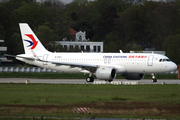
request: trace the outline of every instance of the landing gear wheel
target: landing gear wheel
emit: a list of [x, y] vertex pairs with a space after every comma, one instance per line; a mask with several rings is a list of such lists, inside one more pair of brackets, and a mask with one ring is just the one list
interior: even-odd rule
[[92, 77], [87, 77], [86, 80], [88, 82], [94, 82], [94, 78]]
[[152, 80], [154, 84], [155, 83], [157, 82], [157, 81], [156, 77], [155, 79]]
[[91, 80], [90, 77], [87, 77], [86, 80], [88, 82], [92, 81]]

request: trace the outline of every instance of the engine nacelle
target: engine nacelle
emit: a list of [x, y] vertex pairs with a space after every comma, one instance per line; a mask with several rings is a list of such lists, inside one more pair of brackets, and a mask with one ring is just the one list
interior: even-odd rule
[[134, 73], [130, 74], [132, 73], [129, 73], [121, 75], [124, 76], [126, 79], [131, 80], [140, 80], [144, 78], [144, 74], [136, 74]]
[[106, 68], [98, 68], [95, 73], [97, 78], [97, 79], [106, 80], [113, 80], [116, 76], [116, 70], [114, 68], [108, 67], [104, 67]]

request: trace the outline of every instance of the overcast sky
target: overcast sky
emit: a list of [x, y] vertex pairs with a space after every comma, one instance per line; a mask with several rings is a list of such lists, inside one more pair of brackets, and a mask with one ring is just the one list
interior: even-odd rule
[[74, 0], [60, 0], [66, 4], [72, 2]]
[[[74, 0], [61, 0], [62, 2], [66, 4], [72, 2]], [[92, 0], [87, 0], [90, 1], [94, 1]]]
[[[74, 0], [59, 0], [61, 1], [66, 4], [67, 4], [73, 1]], [[162, 1], [160, 0], [152, 0], [155, 1]], [[95, 1], [93, 0], [87, 0], [90, 1]], [[42, 0], [38, 0], [36, 1], [40, 1]]]
[[[66, 4], [72, 2], [74, 0], [61, 0], [62, 2]], [[161, 0], [151, 0], [153, 1], [163, 1]], [[90, 1], [95, 1], [93, 0], [87, 0]], [[164, 1], [166, 0], [162, 0]], [[149, 0], [149, 1], [150, 1], [150, 0]]]

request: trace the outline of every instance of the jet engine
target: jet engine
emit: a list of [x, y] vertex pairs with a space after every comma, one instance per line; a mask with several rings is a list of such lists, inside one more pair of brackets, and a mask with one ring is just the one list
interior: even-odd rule
[[103, 68], [98, 68], [95, 73], [95, 74], [97, 78], [97, 79], [106, 80], [113, 80], [116, 76], [116, 70], [114, 68], [110, 67], [107, 67]]
[[144, 74], [138, 74], [132, 73], [129, 73], [121, 75], [124, 76], [126, 79], [131, 80], [140, 80], [144, 78]]

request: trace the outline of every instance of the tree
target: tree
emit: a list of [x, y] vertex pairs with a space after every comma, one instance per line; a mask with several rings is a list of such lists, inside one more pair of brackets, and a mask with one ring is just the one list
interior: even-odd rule
[[44, 0], [43, 2], [45, 7], [52, 7], [53, 6], [55, 8], [61, 9], [65, 9], [65, 5], [62, 1], [58, 0]]
[[70, 17], [72, 21], [71, 22], [71, 28], [75, 29], [77, 31], [86, 31], [87, 35], [86, 36], [91, 39], [93, 35], [92, 26], [92, 20], [91, 20], [92, 18], [89, 11], [92, 8], [89, 5], [88, 0], [72, 0], [74, 1], [70, 3], [67, 7], [66, 15]]
[[73, 37], [74, 36], [70, 35], [70, 31], [69, 30], [71, 22], [70, 21], [68, 16], [66, 16], [64, 10], [60, 8], [53, 5], [49, 6], [45, 6], [45, 20], [48, 21], [44, 24], [47, 24], [48, 27], [54, 30], [55, 34], [57, 34], [59, 37], [58, 41], [59, 41], [66, 37], [66, 38], [70, 39], [69, 40], [73, 38]]
[[25, 3], [27, 2], [22, 2], [22, 4], [21, 2], [22, 6], [15, 10], [14, 9], [14, 13], [17, 18], [17, 23], [21, 22], [23, 23], [27, 23], [33, 28], [37, 26], [43, 24], [41, 23], [45, 23], [45, 11], [44, 7], [41, 7], [39, 3], [35, 2]]
[[5, 33], [4, 28], [1, 24], [0, 26], [0, 39], [4, 39]]
[[92, 29], [93, 29], [94, 33], [93, 40], [97, 41], [102, 40], [105, 38], [106, 34], [109, 34], [113, 29], [115, 25], [115, 20], [118, 16], [117, 15], [118, 12], [122, 12], [125, 8], [125, 4], [122, 1], [118, 0], [108, 1], [110, 0], [99, 0], [94, 3], [95, 4], [93, 9], [91, 10], [95, 9], [96, 13], [94, 13], [95, 15], [93, 16], [94, 22]]
[[133, 6], [129, 9], [129, 11], [130, 17], [128, 27], [128, 37], [127, 42], [135, 41], [136, 43], [136, 44], [140, 45], [144, 47], [144, 45], [147, 41], [147, 38], [146, 40], [148, 33], [149, 35], [148, 28], [150, 26], [148, 26], [150, 22], [149, 19], [150, 19], [148, 15], [146, 6], [142, 5], [135, 5]]
[[19, 32], [17, 33], [13, 33], [13, 34], [10, 39], [11, 39], [11, 41], [6, 43], [8, 43], [8, 52], [14, 55], [19, 54], [20, 54], [24, 53], [23, 44], [22, 43], [22, 39], [20, 33]]
[[180, 49], [179, 48], [180, 44], [179, 40], [180, 38], [180, 34], [176, 34], [178, 35], [172, 36], [167, 37], [163, 45], [165, 52], [166, 50], [166, 55], [173, 61], [177, 64], [180, 64], [180, 55], [179, 57]]
[[58, 41], [58, 37], [55, 33], [54, 30], [50, 29], [49, 27], [45, 25], [40, 25], [42, 26], [38, 26], [38, 27], [35, 31], [35, 32], [37, 36], [45, 47], [47, 49], [50, 51], [57, 51], [54, 46], [55, 45], [55, 41]]
[[103, 41], [104, 43], [104, 51], [107, 52], [118, 52], [121, 48], [122, 50], [123, 43], [121, 42], [120, 41], [117, 33], [116, 35], [114, 32], [112, 32], [110, 33], [105, 36], [105, 40]]
[[126, 48], [123, 47], [126, 46], [128, 37], [128, 27], [130, 16], [129, 12], [128, 11], [124, 11], [119, 13], [118, 14], [119, 17], [115, 19], [115, 26], [113, 32], [117, 35], [118, 35], [117, 41], [118, 40], [121, 44], [121, 49], [124, 51], [128, 52]]
[[152, 9], [151, 15], [151, 19], [152, 23], [151, 26], [151, 30], [150, 35], [153, 36], [152, 43], [155, 46], [156, 50], [161, 50], [163, 49], [161, 45], [162, 44], [164, 43], [165, 39], [169, 36], [173, 36], [177, 34], [177, 29], [180, 28], [180, 23], [179, 21], [180, 19], [178, 15], [178, 9], [175, 2], [159, 2], [157, 6], [153, 11]]
[[12, 11], [19, 8], [22, 4], [23, 3], [31, 3], [35, 1], [33, 0], [4, 0], [5, 2], [5, 6], [7, 7]]

